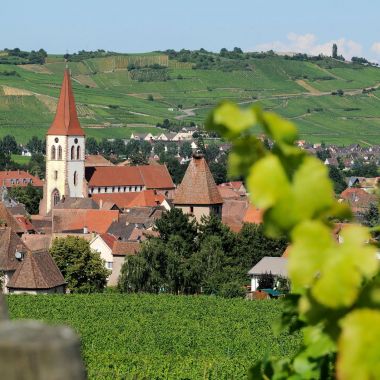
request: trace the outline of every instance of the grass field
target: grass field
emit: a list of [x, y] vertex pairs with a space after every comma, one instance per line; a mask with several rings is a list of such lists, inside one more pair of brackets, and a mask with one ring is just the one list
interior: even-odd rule
[[94, 295], [38, 296], [8, 296], [8, 302], [11, 319], [38, 319], [53, 324], [67, 324], [76, 330], [81, 337], [84, 358], [90, 379], [158, 379], [213, 379], [218, 380], [245, 379], [249, 368], [257, 360], [267, 355], [284, 357], [296, 352], [300, 337], [284, 335], [275, 337], [271, 331], [271, 324], [279, 315], [281, 305], [276, 301], [246, 301], [238, 299], [230, 300], [214, 297], [197, 297], [137, 295], [99, 294]]
[[[273, 110], [294, 121], [299, 125], [301, 137], [309, 141], [346, 144], [357, 142], [365, 144], [380, 144], [380, 91], [362, 95], [362, 88], [377, 87], [380, 83], [380, 68], [362, 66], [330, 61], [324, 62], [306, 62], [287, 60], [282, 57], [252, 58], [246, 60], [252, 70], [236, 70], [227, 72], [214, 69], [206, 70], [194, 69], [192, 63], [169, 60], [164, 54], [152, 53], [151, 54], [127, 55], [88, 59], [81, 62], [69, 62], [73, 78], [73, 85], [81, 122], [85, 126], [112, 127], [101, 132], [97, 131], [94, 136], [119, 137], [124, 134], [116, 127], [140, 124], [153, 126], [167, 118], [174, 121], [177, 116], [184, 116], [183, 121], [204, 123], [205, 117], [216, 104], [226, 99], [245, 104], [260, 102], [266, 109]], [[52, 56], [44, 66], [32, 65], [26, 66], [0, 65], [0, 135], [13, 133], [21, 143], [35, 135], [42, 137], [53, 118], [55, 103], [57, 98], [65, 64], [59, 56]], [[127, 68], [129, 63], [158, 64], [166, 68], [169, 80], [135, 81]], [[331, 92], [341, 89], [345, 92], [344, 96], [332, 96]], [[180, 108], [193, 110], [195, 116], [186, 116]], [[3, 71], [16, 71], [14, 76], [1, 75]], [[152, 94], [154, 101], [147, 100]], [[150, 129], [154, 134], [161, 131]]]

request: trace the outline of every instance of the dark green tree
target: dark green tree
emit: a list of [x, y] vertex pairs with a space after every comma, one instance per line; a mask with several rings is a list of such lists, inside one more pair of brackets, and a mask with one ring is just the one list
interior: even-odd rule
[[45, 154], [46, 145], [44, 140], [38, 138], [37, 136], [34, 136], [27, 142], [26, 147], [32, 154]]
[[338, 48], [336, 43], [334, 43], [332, 47], [332, 58], [335, 58], [335, 60], [338, 56]]
[[191, 143], [187, 141], [186, 141], [181, 145], [179, 153], [181, 157], [188, 158], [190, 158], [192, 156], [192, 152]]
[[329, 165], [329, 176], [332, 181], [333, 181], [334, 185], [334, 190], [336, 194], [339, 194], [347, 188], [347, 184], [345, 180], [345, 178], [342, 173], [337, 167], [333, 165]]
[[97, 154], [99, 151], [99, 146], [95, 138], [91, 137], [87, 137], [89, 138], [86, 138], [86, 152], [89, 154]]
[[9, 196], [14, 199], [18, 202], [24, 204], [26, 209], [29, 214], [34, 215], [39, 213], [39, 204], [42, 197], [42, 190], [33, 186], [29, 184], [25, 187], [14, 187], [9, 190]]
[[65, 238], [56, 238], [53, 242], [50, 252], [68, 284], [69, 290], [74, 293], [83, 293], [102, 292], [106, 285], [107, 277], [110, 273], [105, 267], [105, 263], [100, 257], [99, 253], [91, 250], [89, 242], [82, 238], [70, 236]]

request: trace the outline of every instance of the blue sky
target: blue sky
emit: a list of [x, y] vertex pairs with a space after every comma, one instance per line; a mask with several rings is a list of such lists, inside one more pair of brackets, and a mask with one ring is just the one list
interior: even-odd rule
[[230, 49], [237, 45], [246, 51], [267, 50], [271, 48], [278, 51], [297, 51], [315, 54], [330, 52], [332, 43], [337, 42], [340, 52], [348, 58], [355, 54], [380, 61], [380, 30], [378, 26], [378, 19], [380, 12], [380, 2], [376, 0], [328, 0], [270, 0], [260, 1], [238, 0], [234, 1], [220, 0], [133, 0], [65, 0], [61, 1], [47, 0], [6, 0], [1, 3], [0, 48], [13, 47], [29, 50], [42, 47], [50, 53], [73, 52], [82, 49], [88, 50], [102, 48], [108, 50], [124, 52], [143, 52], [170, 48], [179, 49], [183, 48], [194, 49], [203, 48], [217, 52], [223, 47]]

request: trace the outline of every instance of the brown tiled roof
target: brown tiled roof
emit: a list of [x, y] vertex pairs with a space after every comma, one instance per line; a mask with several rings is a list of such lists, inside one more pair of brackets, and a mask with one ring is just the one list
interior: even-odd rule
[[222, 222], [228, 226], [235, 232], [239, 232], [242, 226], [245, 213], [248, 206], [248, 202], [247, 199], [237, 199], [239, 200], [232, 199], [228, 199], [224, 201], [222, 211]]
[[74, 97], [71, 82], [69, 70], [65, 68], [64, 75], [62, 84], [55, 117], [50, 127], [47, 132], [47, 135], [54, 135], [77, 136], [84, 136], [85, 134], [81, 127], [78, 119]]
[[147, 227], [153, 225], [156, 220], [161, 217], [163, 212], [164, 212], [163, 208], [155, 207], [135, 207], [130, 209], [125, 215], [126, 223], [135, 224], [141, 224]]
[[100, 204], [101, 199], [103, 203], [108, 202], [115, 204], [120, 208], [126, 209], [134, 207], [149, 207], [159, 205], [166, 199], [162, 194], [158, 194], [153, 190], [143, 190], [145, 191], [137, 192], [115, 193], [111, 193], [93, 194], [92, 197], [94, 200]]
[[98, 167], [86, 168], [86, 178], [89, 187], [120, 186], [144, 186], [148, 189], [173, 189], [174, 185], [170, 175], [165, 165], [146, 165], [142, 166], [128, 166]]
[[13, 231], [20, 234], [24, 232], [24, 230], [19, 224], [16, 220], [15, 218], [5, 206], [2, 201], [1, 203], [0, 201], [0, 224], [4, 224], [6, 225], [4, 226], [11, 227]]
[[97, 167], [106, 166], [114, 166], [114, 164], [101, 155], [86, 155], [85, 160], [85, 167], [92, 167], [99, 166]]
[[209, 168], [203, 156], [194, 156], [189, 165], [182, 181], [175, 193], [173, 203], [177, 205], [205, 205], [222, 204], [223, 200], [219, 192]]
[[63, 200], [62, 200], [53, 208], [57, 209], [99, 209], [98, 205], [93, 199], [89, 198], [84, 198], [68, 197]]
[[26, 187], [29, 183], [35, 187], [43, 187], [43, 183], [41, 179], [25, 171], [19, 170], [13, 171], [0, 171], [0, 185], [4, 185], [8, 188], [13, 187]]
[[46, 251], [41, 251], [33, 252], [27, 251], [24, 258], [13, 275], [7, 286], [8, 288], [17, 289], [49, 289], [66, 284], [66, 283], [62, 275], [50, 254]]
[[51, 233], [46, 235], [40, 234], [25, 234], [22, 236], [22, 240], [29, 250], [34, 251], [44, 250], [48, 250], [50, 248], [52, 237]]
[[221, 196], [223, 200], [230, 199], [237, 199], [241, 198], [241, 196], [237, 191], [230, 187], [219, 185], [218, 184], [218, 189]]
[[15, 258], [16, 251], [26, 252], [28, 250], [27, 247], [18, 235], [9, 227], [0, 228], [0, 271], [9, 271], [16, 270], [20, 262]]
[[33, 226], [35, 227], [38, 232], [46, 234], [51, 234], [52, 230], [52, 218], [51, 216], [45, 217], [47, 216], [36, 215], [32, 215], [31, 218]]
[[133, 242], [115, 241], [113, 247], [112, 254], [115, 256], [121, 256], [134, 255], [140, 251], [141, 246], [139, 242]]
[[53, 209], [53, 232], [56, 233], [83, 231], [84, 227], [87, 227], [88, 232], [106, 233], [112, 222], [117, 221], [120, 213], [116, 210], [85, 210], [77, 209], [77, 210]]

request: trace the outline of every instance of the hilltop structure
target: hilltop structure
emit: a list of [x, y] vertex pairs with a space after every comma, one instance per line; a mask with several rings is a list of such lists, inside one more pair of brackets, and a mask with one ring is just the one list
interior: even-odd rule
[[222, 210], [223, 200], [220, 194], [211, 172], [204, 157], [201, 153], [198, 152], [193, 154], [193, 156], [182, 181], [175, 193], [173, 202], [176, 207], [181, 209], [186, 214], [192, 214], [199, 222], [203, 216], [215, 215], [221, 218], [222, 214]]

